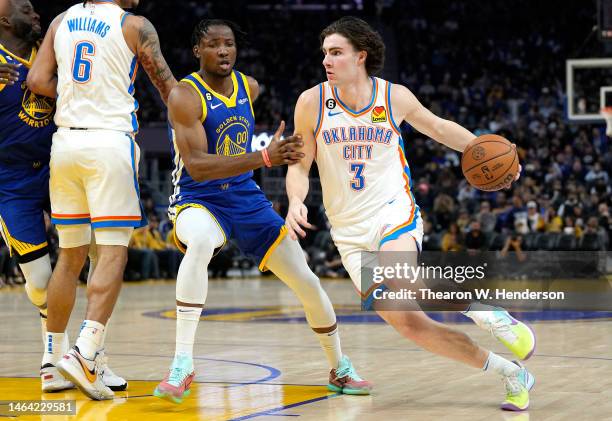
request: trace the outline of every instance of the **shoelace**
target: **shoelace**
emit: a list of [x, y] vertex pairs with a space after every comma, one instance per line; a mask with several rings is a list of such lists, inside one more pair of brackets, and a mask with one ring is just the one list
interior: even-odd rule
[[512, 331], [510, 326], [505, 318], [498, 318], [494, 321], [485, 323], [488, 325], [487, 328], [494, 337], [500, 338], [500, 337], [510, 343], [514, 343], [517, 339], [517, 337]]
[[347, 376], [352, 379], [357, 381], [361, 381], [362, 379], [358, 376], [353, 367], [350, 363], [344, 364], [341, 363], [339, 368], [336, 371], [336, 380], [343, 378]]
[[521, 393], [522, 385], [519, 379], [520, 372], [516, 375], [503, 377], [502, 380], [509, 396], [516, 396]]
[[188, 375], [182, 368], [178, 367], [173, 367], [170, 372], [168, 380], [169, 383], [177, 384], [177, 388]]
[[96, 368], [100, 375], [104, 375], [104, 374], [107, 370], [111, 371], [107, 369], [107, 361], [108, 359], [105, 354], [101, 354], [103, 355], [98, 355], [98, 357], [96, 360]]

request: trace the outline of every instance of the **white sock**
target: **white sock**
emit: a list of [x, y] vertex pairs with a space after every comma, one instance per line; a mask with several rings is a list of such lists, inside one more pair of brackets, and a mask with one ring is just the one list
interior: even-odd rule
[[46, 335], [46, 343], [45, 350], [42, 362], [43, 367], [46, 364], [51, 364], [56, 365], [64, 354], [63, 347], [67, 339], [65, 333], [60, 333], [46, 332], [45, 337]]
[[483, 371], [493, 371], [500, 375], [505, 377], [513, 375], [520, 370], [519, 366], [504, 358], [490, 351], [487, 360], [483, 368]]
[[44, 313], [42, 309], [40, 312], [41, 329], [43, 345], [46, 350], [47, 342], [47, 313], [45, 308]]
[[98, 353], [103, 354], [104, 354], [105, 350], [105, 343], [108, 330], [108, 328], [110, 321], [110, 317], [107, 321], [106, 325], [104, 327], [104, 331], [102, 337], [102, 341], [100, 345], [100, 349], [98, 351]]
[[175, 356], [182, 355], [193, 359], [193, 350], [196, 332], [202, 310], [203, 309], [200, 307], [177, 306], [176, 315], [177, 313], [176, 336], [176, 345]]
[[81, 355], [87, 359], [91, 360], [95, 359], [96, 354], [101, 347], [104, 331], [104, 325], [96, 321], [90, 320], [86, 320], [82, 323], [80, 332], [75, 345], [77, 346]]
[[342, 355], [338, 327], [331, 332], [327, 333], [316, 333], [322, 348], [328, 360], [329, 365], [330, 369], [334, 369], [338, 368]]

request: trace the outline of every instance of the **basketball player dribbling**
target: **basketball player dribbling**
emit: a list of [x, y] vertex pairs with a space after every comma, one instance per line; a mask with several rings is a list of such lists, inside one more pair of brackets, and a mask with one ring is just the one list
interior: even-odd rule
[[[140, 62], [165, 103], [176, 82], [161, 52], [157, 32], [148, 19], [132, 15], [122, 9], [137, 7], [139, 0], [87, 0], [73, 6], [54, 19], [41, 46], [38, 56], [28, 76], [28, 85], [33, 92], [52, 97], [57, 96], [57, 111], [54, 119], [59, 130], [53, 135], [50, 164], [50, 195], [53, 221], [58, 229], [60, 253], [48, 287], [48, 328], [45, 358], [92, 400], [114, 399], [114, 392], [103, 383], [99, 370], [100, 352], [107, 322], [111, 315], [121, 288], [127, 256], [127, 247], [134, 228], [146, 225], [146, 218], [140, 206], [138, 179], [139, 149], [134, 138], [138, 128], [137, 116], [138, 103], [134, 98], [134, 82]], [[93, 229], [95, 234], [98, 263], [87, 286], [87, 313], [74, 347], [62, 357], [60, 345], [75, 302], [77, 280], [88, 252]]]
[[[361, 251], [408, 252], [410, 264], [416, 267], [423, 234], [421, 217], [410, 188], [410, 173], [405, 157], [399, 125], [405, 121], [424, 134], [456, 151], [462, 151], [476, 136], [456, 123], [439, 118], [426, 109], [407, 88], [374, 77], [383, 67], [385, 46], [380, 35], [365, 22], [355, 17], [345, 17], [333, 23], [323, 30], [320, 37], [328, 81], [304, 91], [298, 99], [295, 111], [295, 133], [302, 136], [304, 157], [299, 163], [289, 166], [286, 182], [289, 205], [286, 223], [290, 236], [306, 236], [303, 227], [310, 228], [304, 203], [309, 187], [308, 175], [312, 162], [316, 159], [323, 191], [323, 200], [331, 228], [332, 237], [341, 255], [343, 263], [356, 287], [361, 293]], [[506, 389], [506, 397], [501, 409], [524, 410], [529, 407], [529, 391], [534, 383], [534, 377], [522, 366], [478, 346], [467, 335], [431, 319], [423, 311], [383, 311], [374, 303], [374, 310], [403, 336], [429, 351], [502, 376]], [[529, 359], [535, 347], [535, 336], [527, 326], [511, 317], [505, 310], [476, 303], [463, 313], [491, 333], [520, 359]], [[362, 295], [363, 302], [371, 302], [373, 291]]]
[[154, 390], [154, 396], [179, 404], [190, 394], [195, 371], [193, 353], [196, 332], [208, 290], [207, 267], [216, 249], [223, 247], [227, 239], [233, 239], [242, 251], [256, 260], [260, 269], [268, 268], [293, 290], [304, 307], [308, 323], [317, 336], [327, 358], [330, 369], [328, 388], [338, 393], [368, 395], [373, 385], [358, 376], [348, 358], [342, 355], [335, 312], [316, 275], [309, 268], [299, 242], [286, 236], [284, 222], [252, 178], [254, 169], [295, 163], [301, 159], [300, 136], [292, 136], [280, 141], [284, 126], [282, 122], [269, 147], [262, 151], [251, 151], [255, 122], [252, 104], [259, 95], [259, 86], [256, 80], [234, 69], [238, 48], [237, 35], [243, 34], [235, 23], [223, 20], [204, 20], [197, 25], [192, 36], [193, 53], [199, 62], [199, 70], [187, 76], [173, 89], [169, 99], [169, 113], [172, 154], [175, 167], [173, 174], [174, 193], [170, 199], [170, 215], [175, 225], [174, 236], [177, 245], [185, 254], [178, 271], [176, 291], [177, 317], [175, 354], [167, 374]]

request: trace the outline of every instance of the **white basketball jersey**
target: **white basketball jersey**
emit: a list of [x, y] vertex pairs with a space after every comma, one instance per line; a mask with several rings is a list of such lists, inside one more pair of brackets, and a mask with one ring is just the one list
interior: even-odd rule
[[138, 130], [136, 115], [138, 104], [133, 97], [134, 89], [134, 80], [137, 70], [137, 59], [126, 43], [122, 30], [122, 23], [126, 12], [113, 2], [105, 1], [85, 4], [79, 3], [68, 10], [56, 32], [54, 46], [58, 67], [58, 87], [57, 110], [55, 116], [56, 126], [63, 127], [115, 130], [134, 133]]
[[370, 104], [359, 111], [352, 110], [343, 103], [336, 90], [326, 82], [319, 85], [319, 91], [321, 95], [317, 127], [315, 131], [316, 148], [316, 157], [323, 193], [323, 200], [327, 216], [334, 227], [351, 225], [369, 218], [379, 213], [383, 206], [396, 198], [398, 194], [409, 194], [411, 204], [415, 206], [413, 197], [410, 191], [410, 173], [403, 151], [403, 143], [399, 129], [393, 120], [392, 111], [390, 107], [390, 83], [380, 78], [371, 78], [373, 86], [373, 94]]

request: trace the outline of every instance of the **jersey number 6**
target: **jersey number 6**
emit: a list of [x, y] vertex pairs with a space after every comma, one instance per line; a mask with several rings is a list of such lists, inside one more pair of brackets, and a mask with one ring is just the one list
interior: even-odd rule
[[89, 41], [80, 41], [75, 45], [75, 49], [73, 63], [73, 80], [80, 84], [84, 84], [90, 82], [93, 63], [91, 59], [95, 54], [95, 45]]

